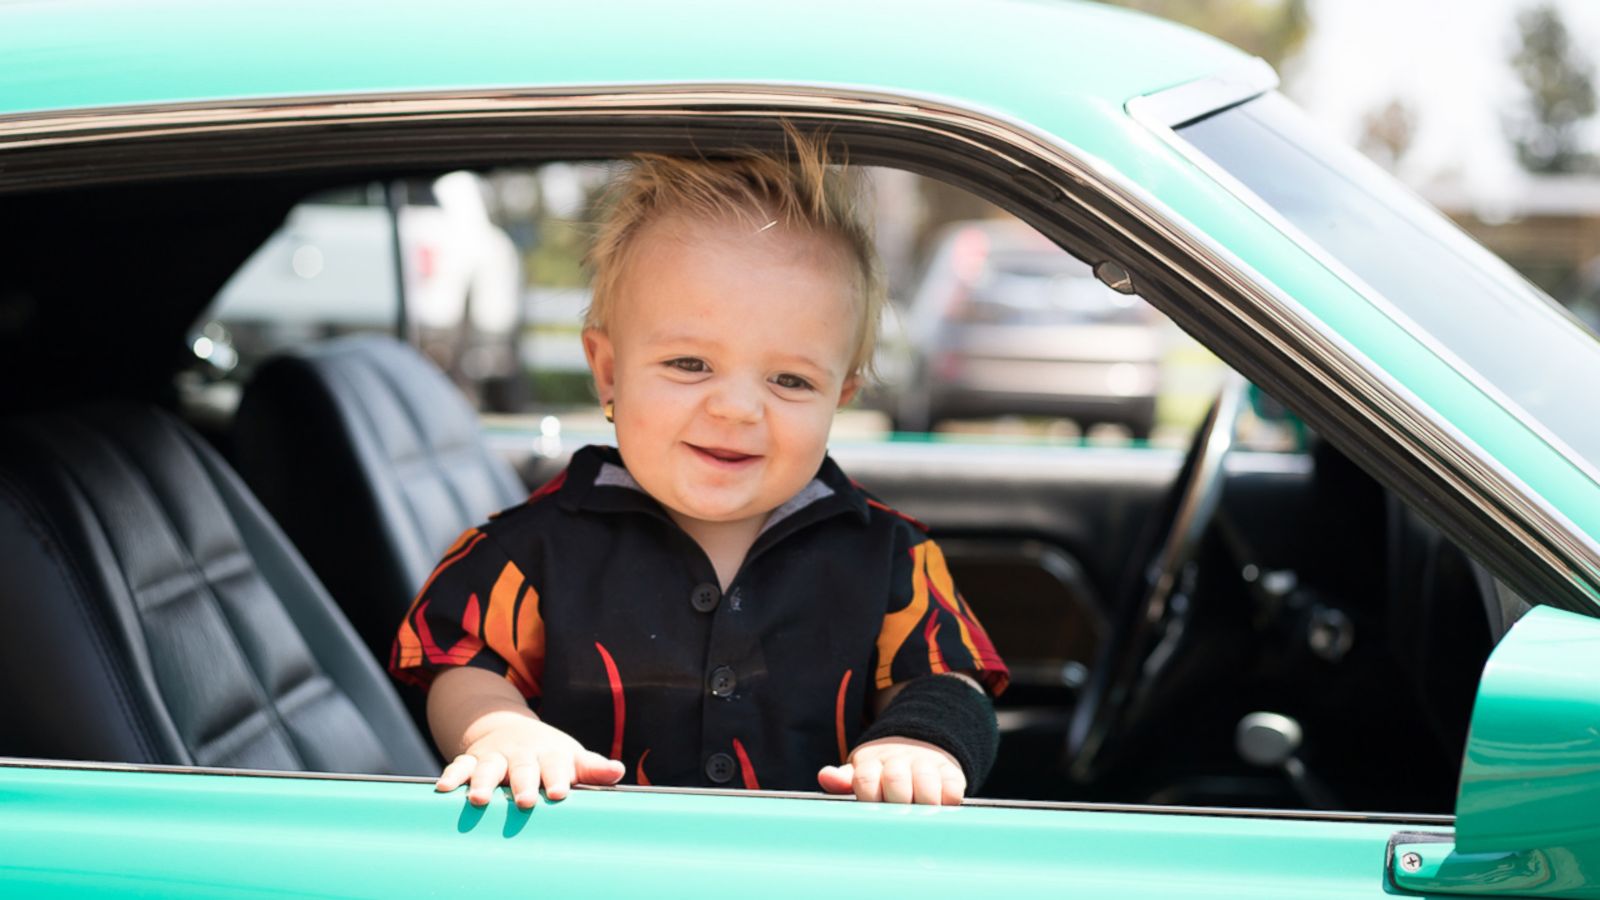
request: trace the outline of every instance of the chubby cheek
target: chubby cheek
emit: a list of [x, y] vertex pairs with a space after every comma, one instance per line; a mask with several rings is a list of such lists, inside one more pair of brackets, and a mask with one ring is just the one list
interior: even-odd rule
[[767, 419], [773, 452], [782, 456], [785, 467], [794, 467], [804, 476], [796, 490], [815, 473], [823, 458], [833, 417], [833, 410], [821, 404], [779, 404], [770, 405]]
[[687, 425], [691, 422], [698, 404], [691, 387], [641, 379], [631, 385], [618, 387], [615, 426], [618, 444], [632, 468], [636, 464], [647, 465], [658, 460], [683, 434]]

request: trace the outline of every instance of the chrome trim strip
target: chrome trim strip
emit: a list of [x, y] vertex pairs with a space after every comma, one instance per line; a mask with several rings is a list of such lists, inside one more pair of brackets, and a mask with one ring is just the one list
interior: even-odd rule
[[[1600, 486], [1600, 471], [1421, 327], [1417, 323], [1193, 144], [1189, 143], [1159, 118], [1162, 105], [1146, 103], [1147, 96], [1128, 101], [1127, 112], [1173, 149], [1291, 240], [1410, 336], [1489, 398], [1596, 484]], [[1405, 401], [1409, 410], [1428, 410], [1428, 424], [1437, 432], [1423, 435], [1433, 448], [1497, 488], [1496, 498], [1515, 509], [1521, 505], [1511, 501], [1514, 495], [1529, 502], [1546, 527], [1546, 536], [1568, 538], [1557, 543], [1577, 562], [1587, 567], [1586, 575], [1591, 586], [1600, 586], [1600, 544], [1589, 538], [1575, 524], [1448, 421], [1437, 415], [1409, 390], [1379, 368], [1303, 306], [1260, 278], [1256, 283], [1277, 298], [1280, 304], [1299, 312], [1299, 320], [1309, 325], [1328, 348], [1362, 363], [1361, 370], [1384, 390]]]
[[[1472, 452], [1479, 448], [1304, 309], [1227, 250], [1168, 210], [1160, 201], [1110, 167], [1057, 138], [1004, 114], [964, 106], [947, 98], [866, 91], [855, 87], [763, 83], [650, 85], [487, 92], [453, 92], [276, 99], [247, 103], [166, 104], [0, 116], [0, 150], [159, 136], [407, 119], [433, 121], [480, 118], [603, 115], [741, 116], [783, 114], [788, 117], [869, 122], [932, 133], [964, 143], [1026, 171], [1049, 166], [1065, 199], [1175, 272], [1198, 264], [1243, 300], [1207, 291], [1214, 303], [1264, 342], [1316, 372], [1329, 373], [1356, 386], [1354, 394], [1331, 382], [1326, 386], [1388, 439], [1405, 448], [1435, 476], [1469, 496], [1481, 512], [1533, 553], [1600, 611], [1600, 546], [1497, 462]], [[1091, 186], [1139, 223], [1180, 248], [1191, 259], [1172, 259], [1129, 232], [1075, 193]], [[1129, 113], [1158, 134], [1171, 129], [1141, 113], [1138, 97], [1129, 103]], [[1251, 311], [1293, 337], [1292, 347], [1256, 325]], [[1487, 496], [1456, 470], [1481, 478]], [[1023, 154], [1038, 166], [1023, 164]]]
[[643, 84], [560, 89], [422, 92], [414, 94], [358, 94], [108, 107], [0, 115], [0, 150], [135, 138], [259, 129], [266, 126], [293, 127], [409, 120], [440, 121], [538, 115], [593, 115], [600, 112], [751, 113], [751, 105], [802, 106], [814, 117], [843, 112], [853, 115], [915, 115], [927, 102], [928, 108], [947, 106], [940, 98], [868, 93], [851, 87], [793, 83], [709, 84]]
[[1238, 68], [1137, 98], [1142, 114], [1174, 130], [1194, 120], [1246, 101], [1279, 85], [1278, 75], [1270, 65], [1260, 58], [1253, 58], [1250, 62]]
[[[1453, 815], [1388, 812], [1340, 812], [1251, 808], [1229, 808], [968, 798], [963, 806], [1110, 813], [1124, 813], [1362, 823], [1419, 824], [1452, 828], [1456, 819]], [[347, 774], [145, 764], [112, 763], [0, 757], [0, 770], [14, 768], [76, 771], [189, 775], [354, 782], [434, 784], [434, 777]], [[850, 802], [853, 797], [815, 792], [619, 785], [615, 786], [574, 785], [574, 791], [583, 791], [806, 800], [830, 802]]]

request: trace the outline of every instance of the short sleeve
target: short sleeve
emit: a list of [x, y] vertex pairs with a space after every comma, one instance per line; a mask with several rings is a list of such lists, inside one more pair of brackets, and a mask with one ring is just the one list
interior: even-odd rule
[[897, 556], [892, 578], [892, 597], [877, 640], [875, 683], [880, 690], [922, 675], [958, 671], [974, 675], [994, 697], [999, 695], [1009, 683], [1009, 672], [970, 607], [955, 588], [942, 551], [934, 541], [923, 538]]
[[459, 537], [427, 580], [402, 621], [391, 653], [390, 672], [398, 679], [426, 688], [440, 668], [469, 665], [501, 674], [529, 699], [539, 696], [545, 652], [544, 630], [537, 592], [520, 567], [505, 552], [493, 536], [475, 527]]

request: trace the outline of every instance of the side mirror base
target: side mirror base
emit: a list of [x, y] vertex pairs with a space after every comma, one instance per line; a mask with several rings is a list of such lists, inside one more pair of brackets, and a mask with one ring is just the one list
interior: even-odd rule
[[[1456, 850], [1453, 834], [1419, 832], [1399, 832], [1390, 840], [1386, 867], [1393, 887], [1400, 891], [1421, 894], [1441, 894], [1489, 896], [1525, 895], [1575, 897], [1600, 896], [1582, 889], [1584, 879], [1574, 859], [1542, 850], [1496, 853], [1462, 853]], [[1561, 890], [1563, 886], [1575, 887], [1576, 891]]]
[[1385, 870], [1391, 887], [1406, 893], [1583, 898], [1600, 899], [1600, 620], [1540, 605], [1523, 616], [1493, 650], [1480, 680], [1464, 755], [1453, 833], [1400, 833], [1391, 838]]

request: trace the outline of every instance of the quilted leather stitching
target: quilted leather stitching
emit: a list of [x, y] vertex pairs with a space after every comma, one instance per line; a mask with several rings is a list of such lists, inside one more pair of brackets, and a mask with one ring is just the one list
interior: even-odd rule
[[[59, 571], [63, 581], [72, 586], [69, 603], [106, 667], [117, 673], [111, 686], [117, 704], [132, 729], [132, 735], [147, 759], [160, 760], [162, 756], [155, 744], [146, 711], [134, 700], [129, 687], [134, 679], [122, 654], [113, 648], [113, 642], [105, 623], [96, 612], [91, 593], [82, 576], [83, 566], [66, 564], [64, 558], [72, 554], [71, 545], [61, 539], [50, 520], [41, 511], [33, 496], [17, 486], [11, 476], [0, 473], [0, 488], [26, 515], [25, 521], [38, 537], [43, 558]], [[83, 488], [73, 479], [74, 487]]]
[[[159, 511], [180, 555], [179, 561], [196, 583], [192, 596], [207, 604], [225, 626], [222, 630], [242, 668], [249, 676], [245, 685], [255, 697], [258, 708], [269, 718], [279, 738], [300, 768], [305, 768], [305, 761], [273, 704], [270, 691], [262, 684], [260, 676], [240, 642], [233, 623], [206, 576], [204, 568], [195, 558], [191, 547], [183, 537], [177, 523], [178, 519], [166, 497], [155, 486], [140, 460], [124, 448], [107, 426], [97, 423], [103, 430], [102, 435], [139, 478], [139, 485], [153, 509]], [[166, 420], [156, 419], [156, 427], [178, 446], [185, 446]], [[141, 608], [141, 620], [147, 616], [147, 611]], [[232, 733], [238, 725], [229, 727], [225, 733]]]

